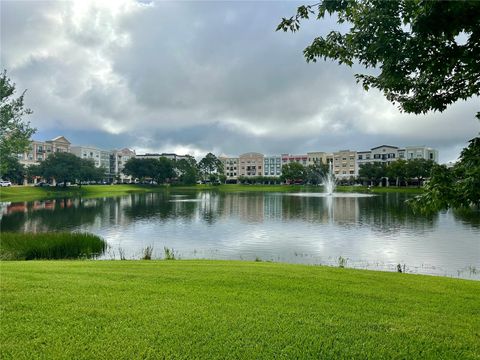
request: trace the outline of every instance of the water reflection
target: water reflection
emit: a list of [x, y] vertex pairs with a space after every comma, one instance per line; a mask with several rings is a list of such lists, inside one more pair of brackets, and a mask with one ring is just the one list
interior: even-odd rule
[[404, 204], [407, 194], [388, 194], [370, 197], [325, 197], [289, 194], [261, 193], [240, 193], [228, 194], [213, 192], [173, 194], [166, 193], [134, 194], [122, 197], [89, 199], [70, 199], [0, 204], [0, 225], [2, 231], [89, 231], [104, 237], [114, 249], [122, 248], [130, 257], [138, 257], [144, 246], [154, 245], [160, 258], [164, 246], [173, 247], [184, 257], [251, 259], [258, 257], [267, 260], [308, 263], [335, 264], [339, 256], [349, 259], [349, 266], [393, 270], [398, 263], [406, 264], [411, 272], [428, 273], [457, 276], [459, 269], [480, 268], [480, 220], [478, 215], [448, 212], [427, 216], [416, 215]]

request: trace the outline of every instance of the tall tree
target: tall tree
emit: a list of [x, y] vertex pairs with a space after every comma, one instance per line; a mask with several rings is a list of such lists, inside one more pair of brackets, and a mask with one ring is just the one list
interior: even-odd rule
[[5, 157], [4, 160], [6, 163], [6, 171], [2, 174], [2, 178], [18, 184], [23, 184], [26, 175], [26, 171], [24, 166], [20, 163], [16, 157], [12, 156], [8, 157]]
[[23, 117], [32, 113], [32, 111], [24, 106], [24, 99], [25, 91], [19, 96], [15, 98], [15, 85], [7, 76], [5, 69], [0, 76], [0, 176], [8, 172], [8, 165], [12, 163], [9, 158], [25, 151], [29, 144], [30, 138], [37, 129], [30, 127], [30, 123], [24, 120]]
[[[323, 0], [317, 4], [299, 6], [296, 15], [289, 18], [283, 18], [276, 30], [299, 31], [301, 21], [314, 16], [319, 20], [324, 19], [327, 15], [336, 15], [337, 23], [350, 25], [350, 29], [343, 33], [337, 30], [330, 31], [325, 37], [319, 35], [304, 51], [305, 60], [314, 62], [320, 58], [336, 60], [340, 64], [351, 66], [356, 62], [368, 68], [379, 68], [379, 75], [363, 74], [356, 74], [357, 81], [361, 82], [367, 91], [372, 86], [382, 91], [388, 100], [399, 104], [401, 110], [411, 113], [424, 113], [431, 110], [443, 111], [453, 102], [480, 94], [480, 65], [478, 61], [480, 44], [480, 0], [451, 1], [398, 0], [394, 1], [362, 0]], [[477, 115], [480, 120], [480, 111]]]
[[223, 174], [223, 165], [221, 161], [214, 154], [210, 153], [209, 153], [203, 158], [202, 158], [198, 165], [199, 168], [204, 180], [208, 177], [210, 179], [210, 175], [217, 174]]
[[396, 180], [396, 186], [398, 187], [400, 183], [400, 181], [402, 181], [406, 179], [407, 172], [406, 167], [407, 169], [406, 161], [402, 159], [397, 159], [399, 160], [394, 161], [389, 164], [388, 165], [386, 169], [386, 174], [388, 177]]
[[40, 172], [42, 176], [47, 179], [54, 179], [58, 183], [62, 183], [65, 187], [68, 182], [74, 182], [80, 178], [80, 171], [82, 167], [82, 162], [80, 158], [70, 153], [60, 152], [56, 152], [47, 157], [40, 165]]
[[176, 173], [175, 173], [173, 161], [170, 160], [164, 157], [160, 157], [156, 162], [155, 166], [155, 170], [153, 178], [157, 181], [158, 184], [162, 184], [170, 180], [176, 176]]
[[186, 185], [192, 185], [196, 183], [197, 179], [197, 164], [196, 159], [189, 155], [186, 159], [182, 159], [175, 162], [175, 170], [178, 176], [179, 183]]

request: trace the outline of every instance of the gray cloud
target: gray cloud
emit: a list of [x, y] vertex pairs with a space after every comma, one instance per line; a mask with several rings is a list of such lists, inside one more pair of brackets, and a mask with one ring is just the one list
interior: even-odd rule
[[62, 132], [74, 135], [76, 142], [104, 146], [101, 139], [108, 139], [109, 147], [131, 146], [141, 150], [191, 152], [199, 155], [208, 151], [232, 155], [250, 151], [259, 151], [269, 154], [289, 152], [298, 153], [314, 150], [364, 149], [385, 143], [396, 145], [424, 144], [439, 148], [443, 162], [454, 159], [465, 142], [479, 132], [479, 123], [473, 117], [478, 108], [478, 98], [456, 104], [442, 114], [434, 113], [416, 116], [401, 113], [377, 91], [364, 92], [352, 75], [362, 69], [339, 66], [331, 62], [305, 63], [301, 51], [317, 34], [326, 32], [334, 23], [333, 18], [324, 23], [311, 21], [297, 34], [278, 33], [274, 30], [281, 17], [294, 13], [296, 4], [280, 2], [139, 2], [123, 0], [110, 2], [81, 1], [75, 2], [2, 2], [1, 61], [20, 89], [29, 88], [26, 101], [35, 112], [30, 119], [43, 133]]

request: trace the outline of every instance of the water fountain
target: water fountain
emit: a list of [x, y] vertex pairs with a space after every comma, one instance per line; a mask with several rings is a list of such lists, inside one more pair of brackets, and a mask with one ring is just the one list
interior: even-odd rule
[[321, 178], [324, 188], [324, 193], [331, 196], [334, 192], [336, 187], [336, 180], [335, 175], [333, 172], [333, 164], [331, 161], [329, 164], [329, 170], [326, 174], [321, 176]]

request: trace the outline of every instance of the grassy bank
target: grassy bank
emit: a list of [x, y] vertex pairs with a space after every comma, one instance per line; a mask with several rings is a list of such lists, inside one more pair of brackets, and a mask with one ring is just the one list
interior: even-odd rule
[[75, 186], [63, 188], [64, 187], [44, 187], [20, 186], [4, 188], [0, 188], [0, 201], [30, 201], [43, 199], [47, 199], [71, 197], [76, 197], [80, 196], [85, 197], [104, 197], [126, 195], [131, 193], [165, 191], [165, 186], [153, 186], [137, 185], [123, 184], [121, 185], [87, 185], [79, 187]]
[[[315, 186], [289, 185], [243, 185], [231, 184], [215, 186], [211, 185], [177, 186], [160, 186], [126, 185], [91, 185], [79, 187], [69, 187], [65, 188], [59, 187], [47, 187], [43, 188], [30, 186], [20, 186], [16, 187], [0, 188], [0, 201], [12, 201], [10, 202], [72, 197], [105, 197], [126, 195], [132, 193], [172, 191], [200, 191], [204, 190], [226, 192], [291, 192], [300, 191], [321, 192], [323, 187]], [[362, 192], [383, 193], [387, 192], [418, 193], [423, 192], [422, 188], [394, 188], [376, 187], [369, 189], [367, 187], [347, 186], [338, 186], [336, 191], [343, 192]]]
[[68, 259], [89, 258], [101, 254], [106, 248], [106, 242], [96, 235], [83, 233], [52, 232], [48, 233], [10, 233], [2, 232], [0, 235], [0, 260], [22, 260], [45, 259]]
[[1, 300], [0, 355], [2, 359], [61, 358], [89, 359], [94, 358], [125, 359], [193, 358], [208, 359], [243, 358], [339, 359], [344, 358], [380, 359], [391, 358], [426, 359], [478, 359], [480, 352], [479, 282], [445, 278], [323, 267], [279, 264], [215, 261], [34, 261], [30, 262], [1, 262]]

